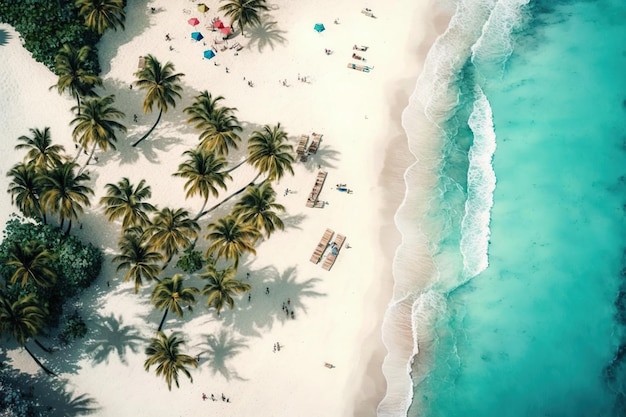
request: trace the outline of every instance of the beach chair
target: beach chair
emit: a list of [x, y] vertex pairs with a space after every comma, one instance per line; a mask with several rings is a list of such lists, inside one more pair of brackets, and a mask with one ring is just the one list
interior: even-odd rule
[[335, 231], [327, 228], [315, 249], [310, 259], [310, 261], [317, 265], [320, 259], [332, 237]]
[[375, 17], [373, 13], [370, 9], [366, 8], [361, 10], [361, 13], [369, 17], [370, 17], [374, 18]]
[[341, 235], [342, 234], [337, 234], [333, 243], [331, 246], [331, 249], [329, 253], [326, 257], [322, 266], [323, 270], [330, 270], [334, 264], [337, 257], [345, 241], [345, 236]]
[[243, 46], [237, 42], [232, 46], [231, 45], [231, 49], [235, 49], [237, 51], [241, 51], [243, 48]]
[[360, 46], [354, 45], [353, 48], [355, 50], [362, 51], [364, 51], [362, 52], [367, 51], [368, 47], [366, 46]]
[[317, 151], [319, 147], [320, 141], [321, 143], [322, 134], [318, 134], [314, 133], [312, 135], [313, 138], [310, 146], [309, 147], [307, 152], [310, 154], [315, 154]]
[[349, 68], [364, 72], [370, 72], [371, 68], [367, 66], [364, 66], [351, 63], [348, 63], [347, 66]]
[[145, 57], [141, 56], [139, 56], [138, 65], [138, 70], [143, 70], [145, 67]]
[[307, 158], [306, 157], [306, 148], [309, 140], [309, 136], [307, 135], [301, 135], [296, 148], [296, 154], [297, 158], [304, 162]]
[[352, 54], [352, 58], [360, 61], [364, 61], [366, 60], [365, 58], [358, 55], [354, 53]]
[[324, 202], [318, 202], [318, 197], [323, 187], [327, 174], [325, 171], [319, 171], [317, 176], [316, 181], [310, 194], [307, 200], [306, 206], [312, 208], [324, 208]]

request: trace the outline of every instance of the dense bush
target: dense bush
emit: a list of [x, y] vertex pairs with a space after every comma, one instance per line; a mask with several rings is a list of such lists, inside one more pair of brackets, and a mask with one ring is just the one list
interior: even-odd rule
[[92, 48], [87, 67], [97, 75], [100, 71], [96, 45], [100, 38], [98, 34], [88, 29], [84, 24], [84, 19], [78, 15], [78, 10], [74, 5], [74, 0], [0, 0], [0, 22], [7, 23], [13, 26], [20, 35], [24, 46], [32, 55], [35, 60], [44, 64], [54, 72], [54, 59], [60, 48], [66, 43], [78, 48], [86, 45]]
[[[5, 281], [4, 293], [11, 300], [15, 300], [23, 295], [35, 292], [43, 306], [49, 310], [50, 324], [56, 324], [61, 313], [61, 308], [64, 301], [76, 295], [98, 277], [102, 262], [102, 252], [91, 244], [84, 244], [76, 237], [64, 234], [59, 228], [32, 221], [25, 221], [19, 218], [12, 218], [7, 222], [0, 245], [0, 281]], [[23, 286], [18, 283], [10, 285], [9, 278], [14, 274], [15, 268], [5, 264], [14, 243], [23, 244], [30, 241], [34, 241], [42, 244], [57, 257], [51, 265], [57, 276], [57, 283], [51, 287], [38, 287], [30, 283]]]
[[87, 332], [87, 328], [86, 324], [82, 318], [77, 311], [75, 311], [68, 316], [65, 322], [61, 327], [61, 331], [59, 337], [62, 343], [67, 344], [76, 339], [81, 338], [85, 336]]
[[23, 394], [22, 390], [19, 386], [15, 385], [15, 381], [12, 375], [8, 372], [4, 371], [0, 371], [0, 417], [38, 417], [42, 415], [37, 410], [38, 405], [31, 397], [29, 394]]
[[192, 273], [197, 271], [201, 269], [203, 265], [203, 260], [202, 253], [192, 248], [186, 249], [184, 255], [180, 257], [176, 265], [179, 268], [188, 273]]

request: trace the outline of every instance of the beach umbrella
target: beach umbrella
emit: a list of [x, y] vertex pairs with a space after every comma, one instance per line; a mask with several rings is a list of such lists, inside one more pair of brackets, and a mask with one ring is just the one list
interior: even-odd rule
[[198, 4], [197, 10], [202, 13], [204, 13], [208, 11], [209, 9], [209, 7], [205, 5], [207, 4], [202, 3]]
[[205, 51], [204, 52], [204, 58], [209, 59], [213, 58], [215, 56], [215, 52], [214, 54], [213, 50], [207, 50]]
[[230, 35], [232, 31], [232, 29], [233, 28], [224, 26], [225, 27], [220, 28], [220, 32], [226, 36]]
[[314, 26], [314, 30], [318, 32], [319, 33], [325, 30], [325, 28], [323, 24], [321, 23], [316, 23]]
[[199, 24], [199, 20], [198, 19], [194, 17], [195, 18], [190, 18], [188, 21], [189, 24], [193, 26], [195, 26]]
[[213, 23], [213, 27], [219, 29], [223, 28], [224, 26], [223, 22], [219, 19], [216, 19]]
[[203, 35], [199, 32], [193, 32], [191, 35], [192, 39], [199, 41], [203, 39]]

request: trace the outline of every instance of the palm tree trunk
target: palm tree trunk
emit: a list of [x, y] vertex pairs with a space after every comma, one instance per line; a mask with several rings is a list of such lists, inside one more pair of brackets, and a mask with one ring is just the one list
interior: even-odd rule
[[42, 344], [37, 338], [33, 339], [35, 343], [36, 344], [43, 350], [48, 353], [53, 353], [52, 349], [48, 348]]
[[76, 155], [72, 161], [72, 163], [75, 163], [80, 156], [81, 152], [83, 151], [84, 147], [83, 143], [81, 142], [80, 146], [77, 147], [77, 151]]
[[86, 168], [89, 164], [95, 152], [97, 145], [95, 142], [94, 144], [86, 162], [84, 164], [80, 169], [77, 174], [77, 176], [81, 174]]
[[71, 217], [68, 221], [68, 227], [65, 233], [67, 235], [69, 235], [72, 225], [72, 222]]
[[233, 167], [224, 172], [226, 173], [227, 174], [228, 174], [238, 168], [242, 165], [247, 162], [247, 159], [244, 159], [244, 160], [237, 164]]
[[159, 122], [163, 112], [162, 108], [159, 112], [159, 114], [156, 121], [146, 134], [134, 143], [131, 145], [134, 147], [147, 138], [152, 132], [155, 128]]
[[165, 309], [164, 314], [159, 325], [157, 332], [159, 332], [161, 331], [165, 321], [167, 315], [169, 310], [169, 306]]
[[[194, 220], [198, 220], [198, 219], [203, 212], [207, 204], [208, 200], [208, 195], [207, 195], [201, 208], [198, 213], [194, 219]], [[195, 246], [195, 242], [194, 240], [194, 244]], [[196, 240], [197, 242], [197, 239]]]
[[207, 214], [213, 211], [236, 196], [242, 193], [248, 187], [254, 185], [255, 182], [261, 174], [259, 173], [252, 181], [226, 198], [219, 203], [215, 205], [209, 209], [202, 212], [197, 216], [196, 216], [195, 220], [197, 220]]
[[49, 375], [53, 376], [57, 376], [55, 373], [43, 365], [36, 357], [28, 348], [25, 344], [24, 346], [24, 348], [29, 354], [41, 369]]

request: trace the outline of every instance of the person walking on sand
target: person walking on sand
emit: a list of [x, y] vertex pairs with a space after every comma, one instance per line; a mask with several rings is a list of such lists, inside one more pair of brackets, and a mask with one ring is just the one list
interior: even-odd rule
[[207, 398], [208, 397], [204, 394], [206, 393], [202, 393], [202, 398], [204, 402]]
[[268, 296], [270, 292], [269, 287], [266, 287], [266, 290], [265, 292]]

